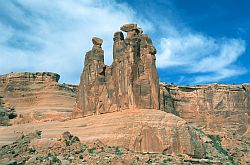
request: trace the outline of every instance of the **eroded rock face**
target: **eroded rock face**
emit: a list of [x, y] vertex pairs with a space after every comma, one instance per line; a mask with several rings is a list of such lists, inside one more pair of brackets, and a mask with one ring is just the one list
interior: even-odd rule
[[0, 76], [0, 94], [3, 105], [7, 109], [15, 109], [18, 116], [19, 117], [12, 122], [17, 123], [22, 123], [35, 121], [48, 120], [59, 120], [69, 118], [71, 114], [74, 104], [76, 96], [77, 86], [64, 84], [59, 84], [58, 81], [60, 77], [58, 74], [49, 72], [34, 72], [36, 73], [28, 72], [20, 72], [18, 73], [12, 73]]
[[217, 84], [194, 86], [178, 86], [163, 84], [161, 84], [161, 110], [173, 113], [188, 121], [196, 124], [196, 125], [205, 127], [208, 130], [224, 132], [229, 132], [238, 134], [242, 135], [248, 132], [249, 128], [250, 102], [250, 84], [234, 85], [229, 85]]
[[142, 34], [142, 30], [135, 24], [126, 24], [121, 27], [121, 30], [127, 32], [126, 39], [121, 31], [114, 34], [113, 57], [113, 62], [111, 66], [104, 65], [104, 53], [101, 47], [102, 43], [102, 39], [95, 37], [92, 39], [93, 43], [93, 49], [86, 53], [83, 72], [81, 78], [75, 111], [74, 114], [84, 116], [117, 111], [128, 108], [132, 109], [136, 108], [159, 109], [159, 83], [158, 76], [155, 64], [155, 57], [156, 51], [149, 36]]
[[[205, 148], [200, 133], [186, 123], [186, 121], [172, 114], [163, 112], [158, 110], [151, 110], [147, 109], [133, 110], [128, 109], [123, 111], [104, 114], [69, 120], [62, 122], [54, 121], [50, 122], [36, 123], [32, 125], [28, 124], [16, 125], [11, 131], [7, 128], [0, 128], [0, 132], [5, 132], [5, 136], [0, 134], [0, 144], [6, 144], [6, 137], [8, 141], [17, 135], [13, 133], [13, 130], [18, 132], [35, 131], [35, 129], [41, 130], [43, 133], [42, 138], [49, 139], [59, 136], [65, 131], [69, 131], [80, 138], [81, 142], [86, 143], [93, 143], [99, 140], [105, 144], [111, 146], [119, 146], [140, 152], [155, 152], [176, 155], [180, 153], [186, 154], [193, 157], [205, 157]], [[66, 137], [70, 136], [67, 132]]]

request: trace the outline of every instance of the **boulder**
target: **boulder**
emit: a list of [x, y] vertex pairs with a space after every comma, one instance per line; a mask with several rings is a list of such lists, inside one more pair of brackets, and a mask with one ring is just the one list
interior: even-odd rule
[[121, 30], [125, 32], [129, 32], [135, 30], [137, 30], [137, 24], [124, 24], [124, 25], [120, 27], [120, 31]]

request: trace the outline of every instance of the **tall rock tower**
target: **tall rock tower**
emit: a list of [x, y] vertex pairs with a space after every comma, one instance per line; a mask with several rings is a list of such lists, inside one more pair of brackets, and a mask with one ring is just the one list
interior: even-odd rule
[[101, 47], [103, 41], [99, 38], [95, 37], [92, 39], [93, 47], [85, 56], [84, 68], [80, 82], [76, 106], [73, 114], [84, 116], [95, 114], [105, 113], [122, 110], [123, 109], [159, 109], [159, 84], [158, 75], [155, 64], [155, 59], [156, 50], [152, 43], [152, 41], [149, 36], [143, 33], [142, 29], [137, 28], [137, 24], [125, 24], [120, 29], [126, 33], [126, 39], [121, 31], [114, 33], [113, 58], [113, 62], [111, 66], [104, 65], [104, 53]]

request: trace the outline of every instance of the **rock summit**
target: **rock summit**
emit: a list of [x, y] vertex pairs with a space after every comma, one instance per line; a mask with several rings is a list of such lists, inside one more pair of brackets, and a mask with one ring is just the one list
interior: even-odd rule
[[[160, 109], [159, 98], [159, 94], [160, 92], [158, 75], [155, 63], [156, 57], [155, 59], [156, 50], [149, 36], [143, 33], [142, 29], [137, 27], [137, 24], [125, 24], [119, 29], [123, 30], [114, 33], [113, 56], [113, 61], [110, 67], [104, 64], [104, 52], [101, 46], [103, 41], [102, 39], [95, 37], [92, 38], [93, 46], [91, 50], [86, 53], [85, 57], [84, 68], [80, 82], [76, 108], [75, 109], [75, 114], [85, 116], [96, 114], [100, 114], [117, 111], [125, 109]], [[126, 38], [122, 31], [126, 32]]]

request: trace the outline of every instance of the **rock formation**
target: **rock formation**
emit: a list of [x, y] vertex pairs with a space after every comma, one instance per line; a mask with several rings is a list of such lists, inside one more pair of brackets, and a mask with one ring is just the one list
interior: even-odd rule
[[121, 30], [127, 32], [126, 39], [121, 31], [114, 33], [113, 58], [113, 62], [111, 66], [104, 65], [104, 52], [101, 46], [103, 41], [99, 38], [95, 37], [92, 39], [93, 45], [92, 50], [86, 53], [85, 57], [84, 68], [80, 82], [76, 108], [75, 109], [75, 115], [79, 114], [82, 116], [118, 111], [124, 109], [159, 109], [159, 83], [158, 76], [155, 64], [155, 58], [156, 50], [152, 44], [151, 39], [146, 35], [143, 32], [136, 24], [126, 24], [121, 27]]
[[[143, 151], [166, 152], [167, 154], [180, 153], [184, 153], [196, 151], [200, 153], [207, 153], [202, 149], [206, 148], [204, 142], [208, 142], [221, 154], [229, 159], [234, 164], [234, 158], [240, 157], [239, 162], [244, 160], [244, 152], [245, 148], [238, 145], [231, 147], [225, 141], [229, 140], [233, 144], [242, 141], [242, 146], [247, 144], [245, 137], [249, 137], [249, 111], [250, 107], [249, 100], [249, 85], [207, 85], [191, 87], [168, 85], [163, 83], [159, 84], [157, 72], [155, 65], [155, 57], [156, 51], [150, 38], [135, 24], [126, 24], [121, 27], [121, 30], [128, 33], [125, 38], [122, 32], [114, 33], [113, 58], [113, 62], [111, 66], [104, 65], [104, 53], [101, 47], [103, 41], [101, 39], [94, 37], [92, 50], [88, 52], [85, 57], [84, 69], [81, 78], [76, 107], [74, 111], [74, 115], [86, 116], [95, 114], [99, 114], [123, 110], [136, 116], [143, 109], [147, 109], [143, 116], [148, 116], [150, 120], [148, 124], [141, 122], [141, 128], [137, 130], [134, 127], [139, 127], [139, 125], [133, 125], [132, 131], [136, 136], [129, 136], [129, 123], [126, 123], [127, 136], [121, 135], [118, 145], [130, 148], [137, 151]], [[152, 111], [148, 109], [158, 109], [175, 115], [187, 120], [189, 124], [195, 126], [199, 135], [203, 135], [204, 141], [200, 141], [200, 136], [196, 137], [196, 133], [192, 131], [193, 127], [186, 127], [182, 129], [180, 125], [181, 131], [174, 130], [171, 135], [161, 130], [156, 130], [160, 127], [165, 128], [170, 128], [170, 125], [163, 126], [154, 119], [154, 115], [160, 112]], [[97, 116], [93, 117], [103, 124], [111, 125], [106, 123], [107, 117], [102, 115], [102, 117]], [[102, 135], [108, 133], [108, 128], [104, 128]], [[128, 146], [126, 136], [131, 140]], [[158, 123], [154, 129], [152, 122]], [[106, 143], [109, 143], [104, 139], [95, 134]], [[121, 117], [118, 122], [125, 122]], [[170, 122], [162, 119], [161, 123]], [[164, 142], [165, 137], [171, 141]], [[243, 135], [242, 138], [234, 135], [239, 135]], [[145, 121], [141, 117], [139, 121]], [[104, 116], [105, 120], [100, 119]], [[134, 117], [133, 121], [138, 120]], [[117, 141], [113, 138], [112, 142]], [[123, 128], [116, 129], [120, 131]], [[188, 137], [186, 139], [179, 137]], [[184, 147], [190, 146], [189, 149]], [[133, 110], [138, 112], [133, 113]], [[191, 156], [197, 156], [196, 154]], [[122, 116], [128, 118], [127, 116]]]
[[[250, 164], [249, 147], [250, 127], [249, 123], [250, 103], [250, 84], [233, 85], [216, 84], [192, 86], [176, 86], [163, 83], [159, 83], [155, 62], [156, 51], [150, 38], [135, 24], [126, 24], [119, 29], [127, 33], [125, 37], [121, 31], [115, 32], [113, 48], [113, 62], [110, 66], [104, 65], [104, 52], [102, 48], [103, 39], [92, 37], [93, 46], [91, 50], [86, 53], [83, 72], [81, 76], [79, 88], [75, 85], [59, 84], [58, 81], [60, 77], [57, 73], [44, 72], [28, 73], [13, 73], [0, 76], [0, 125], [13, 125], [9, 127], [0, 127], [0, 131], [5, 133], [0, 135], [0, 145], [8, 144], [16, 139], [18, 132], [25, 133], [38, 129], [44, 132], [43, 136], [37, 141], [29, 142], [43, 148], [43, 152], [48, 150], [43, 144], [51, 144], [55, 150], [63, 147], [54, 146], [53, 138], [65, 132], [63, 136], [66, 141], [72, 141], [69, 131], [80, 137], [73, 140], [79, 144], [78, 149], [85, 145], [80, 145], [79, 139], [83, 143], [94, 143], [110, 145], [108, 151], [113, 145], [124, 147], [131, 154], [131, 150], [145, 153], [150, 152], [162, 153], [183, 160], [185, 159], [177, 156], [183, 154], [188, 162], [200, 163], [237, 164], [235, 163]], [[20, 151], [18, 145], [28, 148], [28, 143], [15, 143], [3, 147], [0, 153], [0, 165], [3, 161], [1, 155], [9, 155], [10, 159], [17, 151], [24, 155], [29, 155], [34, 152]], [[55, 142], [62, 146], [66, 145], [67, 150], [59, 151], [76, 154], [71, 148], [78, 148], [70, 142]], [[93, 155], [87, 155], [84, 149], [85, 158], [94, 159]], [[29, 161], [43, 160], [43, 157], [36, 157]], [[85, 117], [82, 118], [67, 120], [71, 117], [73, 108], [73, 117]], [[103, 154], [99, 148], [94, 148], [98, 150], [94, 155]], [[121, 154], [115, 148], [115, 154]], [[93, 152], [93, 148], [89, 148], [90, 152]], [[158, 164], [156, 156], [152, 154]], [[93, 116], [95, 114], [103, 114]]]
[[15, 130], [10, 130], [6, 127], [0, 127], [0, 132], [4, 132], [6, 133], [0, 136], [0, 144], [7, 140], [10, 142], [16, 135], [13, 131], [19, 132], [34, 131], [37, 129], [43, 132], [43, 138], [50, 139], [59, 135], [66, 131], [69, 131], [80, 138], [81, 142], [86, 143], [91, 143], [99, 140], [105, 144], [111, 146], [119, 146], [139, 152], [153, 152], [169, 154], [176, 154], [181, 153], [200, 158], [206, 156], [204, 143], [201, 137], [201, 134], [187, 124], [186, 121], [172, 114], [159, 111], [153, 111], [146, 109], [133, 110], [135, 111], [128, 110], [124, 110], [120, 112], [116, 112], [99, 115], [91, 116], [60, 122], [56, 121], [30, 124], [24, 124], [16, 125], [13, 129]]
[[5, 109], [15, 109], [19, 118], [13, 120], [17, 123], [22, 123], [34, 121], [49, 120], [59, 120], [67, 118], [70, 118], [76, 95], [77, 86], [64, 84], [59, 84], [58, 81], [60, 77], [57, 73], [43, 72], [37, 72], [33, 73], [29, 72], [22, 72], [18, 73], [12, 73], [0, 76], [0, 94], [1, 98], [0, 99]]
[[161, 110], [175, 114], [180, 117], [188, 121], [193, 123], [197, 126], [205, 127], [208, 130], [223, 132], [227, 131], [238, 134], [242, 135], [249, 132], [250, 128], [249, 123], [250, 117], [250, 84], [236, 85], [210, 84], [212, 85], [186, 86], [182, 86], [168, 85], [161, 83]]
[[0, 97], [0, 126], [6, 126], [10, 125], [10, 119], [13, 119], [17, 117], [17, 115], [15, 109], [12, 107], [6, 107], [5, 108], [4, 103], [1, 96]]

